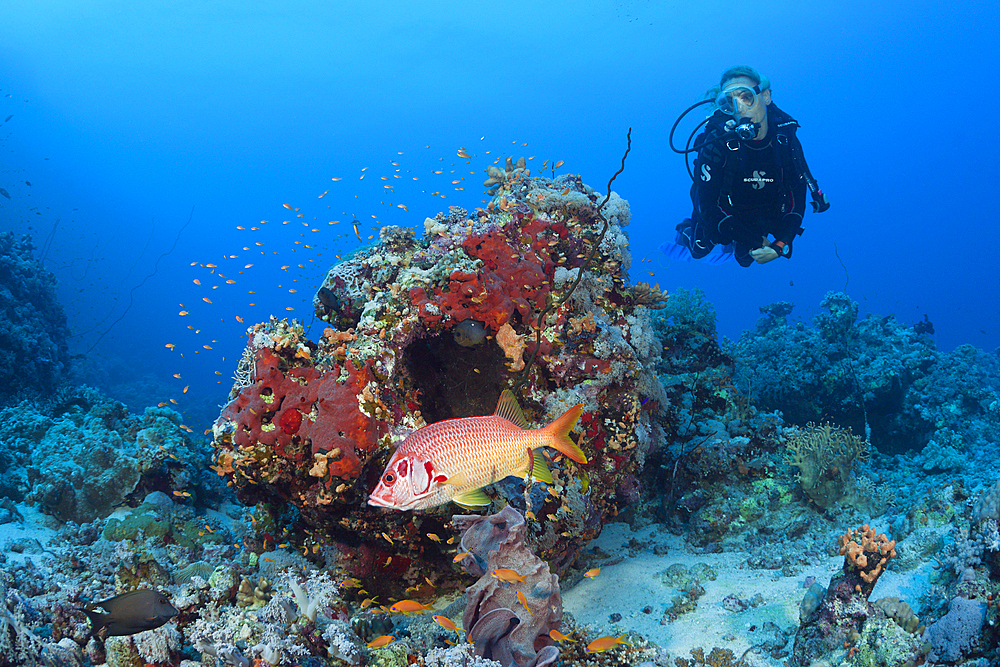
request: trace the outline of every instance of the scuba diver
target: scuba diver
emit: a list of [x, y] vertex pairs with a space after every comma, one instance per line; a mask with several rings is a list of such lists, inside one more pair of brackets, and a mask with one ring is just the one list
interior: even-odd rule
[[[693, 181], [691, 192], [693, 211], [691, 217], [678, 224], [675, 241], [662, 244], [659, 249], [675, 259], [702, 259], [709, 263], [722, 263], [733, 258], [744, 268], [754, 262], [763, 264], [779, 257], [791, 257], [793, 239], [801, 234], [807, 185], [812, 194], [814, 212], [823, 212], [829, 208], [829, 203], [808, 170], [796, 132], [799, 123], [772, 103], [769, 80], [749, 66], [736, 66], [723, 73], [719, 87], [710, 90], [705, 99], [688, 108], [676, 121], [670, 133], [670, 146], [676, 152], [684, 154], [697, 153], [693, 172], [687, 167]], [[681, 120], [697, 106], [712, 103], [717, 109], [705, 122], [707, 128], [684, 151], [673, 146], [673, 134]]]

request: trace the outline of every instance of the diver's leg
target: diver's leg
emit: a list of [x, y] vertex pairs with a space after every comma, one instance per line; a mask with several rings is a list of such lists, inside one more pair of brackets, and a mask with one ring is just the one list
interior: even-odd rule
[[687, 248], [694, 259], [699, 259], [707, 255], [712, 249], [715, 244], [707, 238], [707, 230], [705, 226], [689, 218], [676, 226], [677, 234], [675, 242]]

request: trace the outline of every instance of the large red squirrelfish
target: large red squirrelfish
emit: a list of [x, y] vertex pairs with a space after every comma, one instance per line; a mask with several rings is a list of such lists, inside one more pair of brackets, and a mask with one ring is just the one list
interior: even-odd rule
[[377, 486], [368, 499], [370, 505], [401, 510], [427, 509], [452, 501], [464, 506], [481, 507], [490, 504], [482, 488], [510, 475], [527, 476], [529, 472], [536, 478], [550, 483], [552, 479], [539, 448], [551, 446], [578, 463], [588, 462], [583, 452], [568, 436], [582, 413], [582, 405], [576, 405], [545, 427], [530, 430], [512, 392], [504, 390], [493, 415], [444, 420], [418, 429], [406, 437], [389, 461]]

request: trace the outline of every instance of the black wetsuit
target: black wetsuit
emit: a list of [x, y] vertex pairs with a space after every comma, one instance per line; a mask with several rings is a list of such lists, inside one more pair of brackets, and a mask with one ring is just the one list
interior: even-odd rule
[[707, 255], [715, 244], [733, 244], [734, 256], [743, 267], [754, 262], [749, 252], [762, 247], [763, 236], [773, 236], [772, 246], [784, 257], [790, 257], [792, 242], [800, 232], [805, 205], [806, 183], [796, 168], [791, 151], [792, 145], [802, 153], [795, 134], [798, 123], [771, 103], [767, 108], [768, 132], [763, 141], [742, 141], [735, 137], [728, 141], [710, 141], [727, 133], [725, 123], [733, 117], [718, 110], [710, 119], [705, 130], [696, 140], [696, 146], [704, 144], [694, 164], [695, 181], [691, 193], [694, 209], [691, 218], [678, 225], [677, 243], [686, 246], [696, 259]]

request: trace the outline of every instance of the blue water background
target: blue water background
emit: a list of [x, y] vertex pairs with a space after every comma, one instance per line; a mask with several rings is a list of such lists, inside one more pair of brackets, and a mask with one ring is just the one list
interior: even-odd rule
[[[990, 351], [1000, 345], [997, 254], [994, 80], [1000, 11], [996, 3], [976, 2], [947, 7], [935, 2], [588, 2], [584, 3], [174, 2], [31, 1], [5, 4], [0, 22], [0, 120], [0, 181], [12, 199], [0, 198], [0, 230], [32, 231], [46, 263], [58, 276], [77, 352], [89, 352], [89, 363], [100, 377], [143, 376], [184, 408], [221, 402], [242, 347], [245, 327], [273, 315], [312, 319], [311, 297], [329, 267], [361, 245], [351, 226], [355, 218], [364, 243], [385, 223], [423, 228], [423, 219], [451, 206], [483, 206], [484, 167], [509, 155], [531, 157], [529, 167], [566, 160], [559, 173], [576, 173], [600, 192], [619, 166], [630, 126], [633, 149], [613, 188], [631, 204], [632, 277], [667, 289], [702, 287], [718, 311], [720, 334], [733, 338], [754, 325], [761, 304], [793, 300], [798, 317], [810, 319], [826, 291], [846, 288], [865, 313], [890, 314], [909, 324], [930, 316], [941, 350], [968, 342]], [[823, 215], [808, 214], [793, 259], [749, 268], [666, 261], [655, 249], [691, 211], [683, 159], [668, 150], [667, 135], [675, 118], [733, 64], [752, 64], [771, 78], [775, 103], [799, 120], [806, 157], [833, 207]]]

